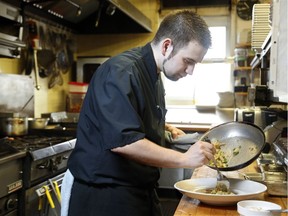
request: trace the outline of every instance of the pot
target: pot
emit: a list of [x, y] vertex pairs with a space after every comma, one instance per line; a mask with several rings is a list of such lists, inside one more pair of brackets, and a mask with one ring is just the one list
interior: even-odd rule
[[19, 136], [26, 135], [28, 132], [28, 118], [26, 117], [0, 117], [0, 134], [3, 136]]
[[28, 125], [29, 129], [44, 129], [47, 125], [49, 121], [49, 118], [28, 118]]

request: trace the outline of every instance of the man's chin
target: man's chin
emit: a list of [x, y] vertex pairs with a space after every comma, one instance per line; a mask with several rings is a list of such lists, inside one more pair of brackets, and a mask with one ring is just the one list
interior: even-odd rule
[[177, 77], [179, 76], [175, 77], [169, 77], [165, 76], [170, 80], [173, 81], [177, 81], [181, 78], [183, 77]]

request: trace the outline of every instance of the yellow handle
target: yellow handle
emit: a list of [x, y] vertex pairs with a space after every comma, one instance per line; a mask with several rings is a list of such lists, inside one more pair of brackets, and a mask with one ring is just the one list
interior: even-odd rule
[[54, 186], [55, 188], [56, 194], [58, 198], [59, 202], [61, 202], [61, 195], [58, 184], [56, 181], [53, 181]]
[[50, 204], [51, 208], [53, 208], [54, 210], [55, 207], [54, 203], [52, 199], [51, 195], [49, 191], [49, 189], [47, 185], [46, 185], [44, 186], [43, 186], [45, 190], [45, 193]]
[[43, 201], [42, 197], [43, 199], [42, 195], [40, 198], [39, 196], [38, 210], [38, 211], [42, 210], [43, 205]]

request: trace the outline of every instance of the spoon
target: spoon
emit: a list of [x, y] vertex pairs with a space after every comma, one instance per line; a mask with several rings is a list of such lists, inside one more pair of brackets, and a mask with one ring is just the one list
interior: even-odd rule
[[269, 209], [265, 211], [267, 211], [277, 213], [287, 213], [288, 211], [288, 209]]
[[217, 187], [221, 189], [221, 191], [228, 191], [230, 187], [230, 183], [227, 177], [221, 173], [217, 165], [215, 158], [212, 159], [214, 164], [217, 171]]
[[[225, 175], [222, 174], [217, 165], [217, 163], [214, 157], [212, 159], [215, 167], [217, 171], [217, 188], [218, 188], [222, 191], [228, 191], [230, 187], [230, 183], [228, 179]], [[207, 137], [206, 137], [202, 140], [204, 141], [212, 144], [209, 138]]]

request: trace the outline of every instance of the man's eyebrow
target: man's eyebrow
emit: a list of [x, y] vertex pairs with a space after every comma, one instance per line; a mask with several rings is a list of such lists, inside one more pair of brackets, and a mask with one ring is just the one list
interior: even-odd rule
[[185, 61], [190, 64], [195, 64], [198, 62], [191, 58], [187, 57], [183, 59], [185, 60]]

